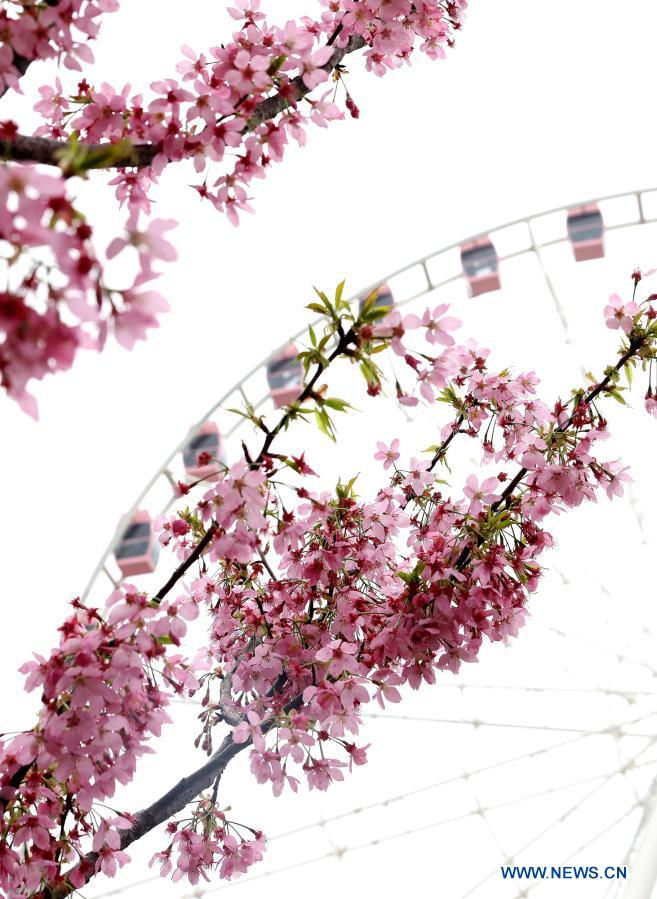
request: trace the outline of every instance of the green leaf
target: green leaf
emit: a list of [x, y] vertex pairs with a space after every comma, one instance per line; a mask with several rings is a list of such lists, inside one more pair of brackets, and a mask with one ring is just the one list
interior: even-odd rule
[[359, 317], [359, 321], [362, 323], [371, 323], [384, 318], [392, 308], [392, 306], [374, 306], [368, 307], [366, 304], [361, 311]]
[[226, 410], [241, 417], [243, 417], [249, 419], [250, 415], [245, 412], [244, 411], [234, 407], [231, 407]]
[[342, 400], [338, 398], [328, 398], [323, 400], [323, 404], [336, 411], [343, 412], [347, 409], [354, 408], [351, 404], [346, 401]]
[[82, 175], [88, 170], [110, 168], [119, 160], [133, 160], [136, 165], [138, 161], [138, 155], [134, 146], [130, 141], [126, 140], [89, 147], [79, 143], [77, 137], [73, 136], [57, 155], [58, 163], [67, 176]]
[[362, 359], [359, 366], [361, 373], [368, 384], [375, 386], [380, 383], [380, 374], [378, 368], [368, 359]]
[[321, 431], [333, 441], [335, 441], [335, 432], [331, 420], [325, 410], [323, 408], [319, 409], [315, 409], [315, 418], [317, 425]]
[[401, 578], [406, 583], [409, 585], [419, 583], [421, 574], [425, 566], [425, 562], [419, 561], [411, 572], [404, 572], [400, 571], [396, 572], [397, 576]]
[[331, 318], [335, 318], [335, 312], [328, 298], [324, 292], [314, 287], [315, 292], [322, 302], [324, 308], [323, 311], [328, 314]]
[[360, 303], [360, 309], [359, 318], [362, 319], [365, 314], [374, 307], [377, 295], [376, 290], [374, 290]]
[[274, 76], [280, 69], [285, 62], [287, 58], [285, 55], [281, 54], [273, 59], [267, 71], [270, 76]]
[[622, 396], [620, 392], [623, 388], [611, 388], [605, 391], [606, 395], [610, 396], [614, 399], [621, 404], [626, 406], [627, 404], [625, 400]]
[[342, 484], [341, 480], [338, 480], [336, 487], [336, 495], [340, 498], [353, 498], [355, 494], [352, 488], [360, 475], [356, 475], [350, 479], [347, 484]]

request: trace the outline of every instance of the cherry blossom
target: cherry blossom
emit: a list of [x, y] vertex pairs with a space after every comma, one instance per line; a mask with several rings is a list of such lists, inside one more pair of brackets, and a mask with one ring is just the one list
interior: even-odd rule
[[[0, 252], [6, 274], [6, 287], [0, 294], [0, 382], [5, 391], [35, 418], [37, 413], [36, 401], [28, 389], [32, 382], [52, 373], [70, 368], [79, 349], [102, 349], [110, 333], [128, 349], [158, 325], [158, 317], [169, 306], [158, 292], [145, 287], [157, 274], [152, 267], [155, 259], [173, 260], [176, 251], [162, 236], [174, 223], [154, 219], [140, 232], [136, 212], [128, 222], [129, 239], [115, 238], [104, 256], [95, 245], [93, 227], [66, 194], [65, 180], [35, 167], [0, 165]], [[133, 246], [138, 249], [138, 266], [131, 285], [114, 289], [105, 272], [106, 260]]]
[[616, 294], [612, 294], [609, 299], [609, 303], [604, 310], [607, 327], [614, 329], [622, 329], [625, 333], [629, 333], [632, 329], [633, 325], [633, 316], [637, 314], [639, 310], [638, 306], [633, 302], [626, 303]]
[[497, 498], [497, 490], [499, 483], [497, 477], [487, 478], [479, 486], [476, 475], [469, 475], [464, 491], [464, 496], [470, 500], [469, 509], [470, 514], [477, 515], [481, 512], [484, 504], [489, 505], [493, 503]]
[[[106, 620], [96, 611], [74, 599], [72, 614], [62, 626], [60, 644], [47, 658], [39, 655], [22, 667], [28, 692], [40, 688], [42, 708], [38, 725], [31, 733], [0, 741], [2, 780], [1, 801], [12, 809], [11, 844], [3, 837], [0, 885], [13, 896], [32, 894], [44, 877], [52, 884], [60, 884], [62, 867], [74, 863], [88, 834], [93, 836], [90, 848], [96, 853], [93, 869], [111, 876], [130, 859], [121, 848], [120, 832], [131, 827], [133, 820], [127, 816], [97, 817], [93, 807], [114, 794], [117, 785], [133, 779], [138, 757], [149, 751], [148, 739], [159, 734], [169, 719], [165, 709], [172, 694], [193, 691], [198, 685], [187, 664], [178, 656], [167, 653], [167, 644], [177, 644], [185, 631], [176, 606], [164, 602], [158, 607], [128, 585], [110, 596]], [[69, 816], [72, 822], [63, 843], [53, 831], [53, 820], [64, 821]], [[10, 780], [19, 768], [30, 772], [24, 788]], [[74, 876], [71, 883], [85, 882]], [[163, 670], [158, 682], [156, 668]]]
[[[118, 168], [111, 180], [119, 206], [128, 208], [127, 232], [111, 240], [105, 258], [92, 246], [91, 228], [66, 195], [63, 182], [31, 165], [16, 123], [0, 122], [0, 134], [6, 156], [29, 164], [0, 166], [2, 196], [21, 180], [41, 196], [0, 209], [0, 248], [8, 260], [15, 246], [25, 255], [25, 278], [17, 290], [8, 284], [0, 319], [0, 375], [4, 388], [29, 414], [36, 415], [36, 403], [27, 385], [49, 373], [70, 368], [80, 347], [101, 349], [111, 331], [126, 349], [145, 337], [167, 305], [162, 296], [142, 286], [154, 276], [152, 261], [172, 262], [177, 254], [165, 236], [171, 221], [148, 221], [162, 170], [168, 165], [190, 159], [198, 178], [191, 188], [237, 226], [241, 213], [252, 212], [252, 182], [263, 178], [273, 163], [281, 161], [291, 140], [305, 146], [309, 126], [325, 127], [343, 118], [342, 99], [353, 117], [359, 112], [346, 84], [342, 56], [363, 49], [367, 68], [379, 75], [410, 61], [419, 52], [438, 59], [461, 27], [467, 5], [466, 0], [424, 0], [419, 6], [400, 0], [321, 0], [321, 14], [273, 24], [256, 3], [242, 3], [228, 9], [236, 32], [202, 51], [184, 44], [180, 62], [146, 87], [90, 83], [83, 77], [71, 86], [64, 72], [40, 89], [35, 108], [42, 120], [33, 138], [34, 160], [61, 167], [69, 180], [95, 169]], [[67, 69], [79, 70], [94, 59], [87, 43], [97, 36], [102, 15], [118, 10], [118, 0], [66, 0], [45, 4], [17, 0], [1, 13], [0, 94], [8, 89], [20, 90], [19, 75], [32, 61], [54, 58]], [[106, 289], [105, 263], [132, 247], [138, 251], [140, 271], [133, 284], [120, 292]], [[423, 318], [432, 343], [450, 346], [455, 322], [440, 307]], [[437, 371], [425, 372], [417, 392], [428, 402], [442, 381]], [[35, 249], [44, 249], [49, 268], [32, 260]], [[333, 78], [337, 90], [320, 91], [323, 84]], [[401, 397], [408, 406], [419, 401], [414, 394]]]
[[374, 457], [377, 460], [383, 461], [383, 467], [385, 471], [400, 458], [399, 448], [400, 442], [398, 438], [395, 438], [391, 443], [389, 447], [382, 442], [377, 442], [377, 452]]
[[22, 73], [20, 66], [37, 59], [57, 58], [68, 69], [81, 70], [81, 63], [87, 64], [93, 61], [93, 53], [87, 43], [97, 37], [99, 16], [119, 10], [119, 0], [61, 0], [57, 3], [38, 4], [22, 0], [4, 6], [0, 13], [0, 32], [2, 36], [2, 46], [0, 54], [0, 95], [8, 88], [19, 89], [19, 79]]
[[[219, 778], [236, 753], [248, 752], [251, 775], [274, 792], [327, 788], [367, 761], [368, 745], [360, 741], [364, 708], [402, 701], [403, 694], [477, 661], [484, 642], [501, 643], [519, 634], [541, 581], [543, 554], [555, 544], [545, 524], [586, 502], [621, 497], [631, 476], [621, 461], [603, 456], [610, 425], [600, 410], [605, 399], [622, 400], [634, 372], [647, 371], [646, 410], [656, 414], [653, 369], [657, 348], [654, 296], [637, 302], [638, 271], [630, 303], [613, 294], [603, 316], [620, 341], [600, 379], [576, 386], [567, 399], [544, 400], [537, 373], [504, 367], [470, 337], [457, 343], [458, 324], [444, 303], [417, 316], [347, 303], [340, 284], [332, 299], [318, 290], [323, 320], [299, 354], [305, 377], [300, 396], [274, 419], [247, 403], [241, 412], [255, 430], [240, 459], [208, 479], [179, 483], [175, 508], [154, 523], [174, 571], [156, 594], [122, 583], [101, 611], [75, 600], [52, 651], [23, 665], [27, 691], [39, 697], [35, 727], [0, 741], [0, 887], [12, 898], [44, 895], [65, 897], [100, 873], [112, 876], [129, 860], [129, 845], [155, 826], [166, 824], [151, 864], [175, 881], [238, 877], [262, 858], [266, 841], [259, 829], [235, 820]], [[117, 165], [127, 151], [113, 184], [128, 221], [102, 255], [95, 246], [93, 228], [64, 190], [64, 179], [31, 164], [1, 167], [0, 231], [4, 256], [19, 251], [19, 274], [0, 295], [0, 370], [5, 390], [31, 412], [30, 381], [70, 365], [79, 347], [102, 347], [109, 333], [128, 348], [156, 323], [166, 301], [150, 288], [154, 261], [173, 261], [170, 220], [147, 220], [159, 176], [169, 164], [190, 159], [199, 179], [196, 192], [235, 222], [250, 206], [251, 184], [282, 158], [290, 139], [303, 146], [309, 124], [324, 126], [343, 114], [329, 94], [307, 95], [331, 78], [344, 88], [340, 53], [364, 48], [366, 67], [379, 76], [410, 61], [417, 50], [438, 59], [462, 23], [465, 1], [324, 0], [320, 16], [271, 25], [257, 0], [239, 0], [228, 12], [239, 27], [231, 39], [201, 51], [185, 46], [174, 74], [160, 77], [146, 90], [81, 81], [70, 95], [58, 83], [39, 92], [44, 135], [68, 142], [61, 162], [67, 182], [91, 169]], [[326, 436], [335, 437], [338, 417], [350, 407], [329, 392], [327, 369], [338, 359], [361, 375], [372, 403], [384, 392], [378, 353], [390, 347], [396, 358], [394, 393], [401, 404], [439, 408], [438, 443], [429, 450], [375, 442], [384, 477], [371, 495], [360, 495], [355, 477], [328, 490], [295, 441], [295, 423], [311, 416]], [[98, 15], [114, 10], [115, 2], [63, 0], [56, 8], [23, 3], [2, 19], [8, 42], [0, 60], [4, 86], [17, 87], [17, 61], [58, 56], [70, 67], [89, 58], [74, 32], [95, 36]], [[167, 705], [179, 696], [200, 697], [198, 747], [208, 758], [148, 809], [135, 815], [107, 807], [120, 787], [130, 782], [168, 720]], [[450, 476], [449, 456], [460, 441], [475, 441], [481, 465], [463, 479]], [[134, 262], [136, 273], [128, 288], [108, 288], [106, 264], [116, 257]], [[186, 660], [189, 621], [205, 626], [191, 663]], [[4, 140], [17, 139], [14, 123], [3, 123]], [[287, 454], [276, 441], [284, 431], [293, 447]]]

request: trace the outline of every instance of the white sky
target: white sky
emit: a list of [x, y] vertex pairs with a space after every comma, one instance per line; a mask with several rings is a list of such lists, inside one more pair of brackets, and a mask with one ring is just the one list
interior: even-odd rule
[[[306, 149], [291, 148], [285, 161], [254, 187], [256, 213], [235, 230], [221, 216], [199, 205], [186, 173], [171, 171], [157, 194], [160, 215], [181, 220], [175, 239], [181, 256], [160, 281], [174, 308], [150, 340], [130, 354], [111, 347], [103, 356], [81, 357], [73, 370], [38, 387], [41, 421], [35, 425], [7, 401], [0, 404], [3, 451], [1, 540], [4, 578], [3, 723], [8, 729], [31, 721], [31, 706], [22, 701], [16, 668], [35, 649], [48, 650], [70, 597], [80, 592], [119, 518], [168, 452], [227, 387], [304, 323], [313, 283], [330, 289], [345, 275], [353, 292], [412, 260], [472, 233], [579, 199], [657, 185], [654, 158], [654, 36], [657, 32], [657, 6], [644, 0], [578, 0], [565, 7], [539, 0], [475, 1], [457, 47], [444, 63], [423, 62], [377, 80], [351, 59], [349, 88], [361, 110], [361, 119], [310, 131]], [[373, 763], [326, 797], [274, 801], [267, 790], [253, 786], [243, 767], [226, 780], [227, 797], [243, 820], [275, 833], [436, 780], [468, 759], [474, 768], [490, 757], [511, 757], [525, 738], [514, 731], [475, 736], [465, 728], [460, 743], [450, 729], [372, 722]], [[339, 888], [375, 890], [384, 899], [420, 885], [448, 899], [462, 893], [474, 862], [495, 866], [499, 860], [486, 828], [471, 822], [427, 834], [278, 876], [270, 882], [276, 896], [310, 880], [319, 899]], [[181, 42], [201, 47], [220, 42], [231, 30], [221, 2], [191, 0], [182, 7], [171, 0], [142, 0], [107, 18], [96, 52], [96, 78], [141, 87], [173, 70]], [[557, 333], [541, 327], [538, 301], [522, 267], [509, 272], [505, 289], [510, 305], [491, 306], [477, 338], [499, 349], [501, 363], [543, 364], [557, 374], [565, 364]], [[589, 338], [577, 309], [585, 296], [594, 329], [603, 330], [598, 312], [607, 291], [626, 288], [625, 276], [636, 264], [655, 265], [657, 242], [650, 237], [610, 241], [609, 262], [580, 271], [553, 260], [580, 327], [580, 347], [600, 362], [611, 347], [605, 334]], [[622, 563], [606, 552], [601, 577], [616, 584], [610, 617], [644, 575], [646, 557], [636, 548], [628, 506], [614, 518], [603, 505], [565, 528], [565, 538], [586, 542], [586, 565], [597, 566], [599, 534], [627, 539]], [[330, 833], [335, 844], [352, 845], [431, 821], [448, 809], [469, 809], [472, 798], [462, 780], [447, 798], [423, 794], [397, 818], [381, 808], [370, 819], [352, 818]], [[552, 683], [566, 675], [551, 664], [552, 643], [538, 636], [523, 650], [494, 648], [475, 674], [482, 681]], [[183, 712], [161, 763], [146, 762], [133, 802], [147, 802], [184, 773], [175, 764], [188, 735]], [[330, 851], [325, 836], [316, 831], [269, 848], [271, 869]], [[394, 714], [466, 717], [465, 700], [455, 703], [447, 689], [423, 692]], [[654, 475], [649, 454], [655, 432], [642, 423], [626, 450], [638, 467], [640, 493]], [[3, 112], [28, 127], [35, 88], [47, 80], [47, 68], [34, 65], [25, 81], [26, 99], [5, 101]], [[579, 587], [553, 587], [568, 616], [589, 588], [577, 554], [568, 551], [561, 561], [579, 576]], [[90, 214], [111, 235], [116, 216], [103, 193], [85, 185], [79, 191]], [[537, 830], [552, 812], [541, 805], [510, 828]], [[280, 0], [281, 19], [314, 9], [313, 0]], [[360, 428], [359, 458], [368, 459], [378, 422]], [[594, 676], [577, 669], [577, 683], [609, 684], [609, 669], [601, 666]], [[127, 896], [181, 895], [156, 881]], [[351, 445], [342, 457], [324, 460], [332, 469], [352, 472]], [[621, 864], [612, 845], [603, 853], [577, 862]], [[561, 864], [561, 849], [553, 846], [531, 862]], [[579, 773], [591, 760], [569, 756], [562, 764]], [[260, 894], [258, 884], [238, 886], [245, 899]], [[566, 707], [547, 698], [545, 717]], [[612, 645], [619, 622], [598, 637]], [[579, 722], [588, 703], [568, 707]], [[511, 713], [504, 697], [488, 708]], [[139, 880], [140, 862], [121, 881]], [[594, 884], [585, 895], [603, 896], [603, 887]], [[477, 896], [498, 896], [496, 883]], [[632, 656], [650, 657], [649, 643]], [[398, 429], [393, 417], [383, 427]]]

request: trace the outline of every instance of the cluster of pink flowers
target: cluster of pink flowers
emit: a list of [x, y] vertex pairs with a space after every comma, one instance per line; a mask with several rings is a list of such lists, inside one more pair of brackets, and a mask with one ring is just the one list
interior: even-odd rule
[[99, 29], [98, 19], [102, 14], [116, 11], [119, 7], [119, 0], [60, 0], [38, 3], [33, 0], [9, 0], [0, 11], [0, 96], [8, 87], [18, 89], [18, 82], [25, 64], [37, 59], [58, 58], [68, 69], [81, 70], [81, 63], [93, 63], [93, 54], [87, 43], [96, 37]]
[[[651, 294], [648, 298], [646, 310], [642, 310], [633, 299], [627, 303], [617, 294], [612, 294], [604, 311], [605, 321], [608, 328], [615, 330], [619, 329], [628, 335], [645, 312], [646, 319], [652, 323], [657, 317], [657, 310], [652, 304], [657, 298], [657, 294]], [[648, 386], [645, 396], [645, 410], [657, 418], [657, 387], [654, 383], [654, 359], [651, 358], [649, 364], [649, 373]], [[654, 271], [643, 274], [638, 269], [632, 274], [636, 286], [647, 275], [653, 275]]]
[[139, 228], [136, 215], [130, 217], [125, 238], [115, 238], [108, 248], [107, 258], [112, 258], [128, 248], [137, 252], [136, 272], [130, 286], [114, 290], [107, 284], [104, 260], [94, 247], [93, 228], [66, 195], [64, 179], [44, 172], [32, 166], [2, 165], [0, 169], [0, 258], [6, 280], [0, 293], [0, 386], [30, 414], [36, 417], [36, 402], [28, 389], [30, 382], [71, 366], [79, 348], [102, 349], [108, 334], [113, 334], [118, 342], [129, 348], [150, 329], [157, 326], [157, 315], [169, 308], [162, 296], [147, 285], [157, 275], [153, 270], [154, 259], [175, 259], [175, 250], [161, 235], [174, 223], [154, 219], [143, 230]]
[[[49, 121], [38, 133], [64, 139], [75, 128], [82, 140], [116, 142], [124, 139], [155, 148], [153, 163], [140, 169], [125, 169], [113, 179], [119, 200], [134, 210], [149, 211], [148, 189], [168, 163], [190, 158], [202, 179], [196, 188], [200, 196], [227, 214], [232, 223], [237, 224], [239, 211], [250, 211], [248, 189], [253, 178], [263, 178], [270, 164], [280, 160], [290, 139], [305, 144], [305, 128], [312, 123], [323, 127], [343, 114], [330, 98], [331, 90], [318, 97], [306, 96], [307, 112], [299, 104], [300, 92], [308, 93], [329, 80], [331, 73], [325, 69], [335, 50], [344, 47], [355, 37], [364, 43], [367, 68], [379, 75], [408, 61], [416, 47], [432, 58], [440, 58], [462, 20], [467, 0], [393, 0], [322, 0], [324, 11], [317, 21], [308, 17], [279, 26], [268, 23], [258, 0], [242, 0], [228, 12], [243, 24], [231, 41], [201, 53], [184, 46], [184, 59], [177, 66], [178, 75], [151, 83], [152, 98], [132, 94], [129, 84], [119, 89], [105, 83], [95, 88], [82, 81], [74, 97], [63, 97], [61, 86], [41, 88], [42, 99], [35, 108]], [[282, 100], [278, 114], [259, 119], [259, 105], [274, 95]], [[357, 107], [345, 87], [350, 114], [357, 115]]]
[[161, 877], [172, 873], [172, 881], [184, 879], [193, 884], [197, 884], [201, 878], [209, 881], [208, 870], [217, 869], [221, 878], [230, 879], [246, 872], [252, 864], [262, 860], [265, 849], [265, 838], [261, 832], [254, 831], [227, 820], [223, 812], [217, 811], [210, 800], [205, 799], [198, 803], [191, 822], [183, 827], [172, 821], [166, 829], [172, 836], [171, 843], [164, 851], [156, 853], [151, 860], [150, 865], [159, 864]]
[[212, 521], [215, 528], [215, 537], [208, 552], [210, 561], [227, 558], [248, 563], [257, 547], [257, 535], [259, 530], [268, 528], [264, 513], [267, 501], [265, 473], [251, 469], [243, 459], [224, 471], [221, 480], [210, 488], [199, 501], [193, 515], [164, 515], [157, 518], [154, 524], [159, 534], [160, 545], [170, 546], [181, 560], [188, 558], [198, 542], [199, 524]]
[[[20, 669], [27, 675], [26, 690], [41, 690], [41, 709], [37, 726], [31, 731], [0, 742], [0, 803], [5, 811], [0, 852], [0, 885], [8, 897], [25, 896], [39, 891], [42, 881], [55, 887], [64, 885], [64, 870], [76, 864], [85, 847], [98, 853], [94, 868], [111, 876], [129, 858], [120, 849], [120, 830], [132, 825], [130, 818], [117, 815], [100, 819], [96, 805], [114, 795], [117, 784], [125, 784], [133, 778], [138, 757], [151, 750], [146, 743], [169, 719], [165, 709], [172, 693], [192, 692], [198, 685], [181, 656], [166, 650], [172, 644], [178, 645], [185, 632], [184, 620], [199, 614], [195, 603], [156, 605], [128, 586], [112, 595], [106, 619], [76, 600], [72, 616], [61, 626], [61, 642], [48, 658], [38, 656]], [[74, 886], [81, 886], [89, 875], [82, 864], [65, 875]]]
[[[271, 449], [277, 433], [305, 411], [292, 402], [274, 430], [259, 416], [253, 422], [265, 438], [262, 451], [216, 473], [210, 487], [199, 482], [182, 487], [190, 507], [158, 520], [161, 542], [189, 565], [195, 552], [200, 564], [175, 601], [158, 602], [128, 586], [114, 594], [104, 618], [75, 602], [75, 614], [62, 628], [62, 643], [50, 657], [24, 666], [29, 688], [41, 687], [43, 707], [37, 728], [2, 744], [0, 799], [5, 808], [5, 828], [0, 845], [0, 882], [11, 897], [30, 896], [47, 884], [80, 886], [99, 869], [111, 875], [126, 859], [121, 831], [139, 821], [126, 815], [100, 819], [93, 806], [133, 776], [136, 760], [162, 725], [167, 691], [205, 691], [198, 744], [211, 755], [216, 727], [232, 727], [232, 738], [221, 747], [250, 747], [251, 772], [278, 796], [286, 787], [296, 792], [303, 779], [310, 789], [324, 790], [367, 759], [367, 746], [359, 741], [362, 707], [375, 700], [381, 707], [401, 701], [401, 688], [436, 682], [436, 672], [476, 661], [483, 641], [506, 641], [523, 627], [528, 597], [541, 577], [540, 556], [553, 542], [542, 521], [605, 493], [611, 498], [621, 495], [628, 477], [618, 462], [599, 459], [594, 450], [608, 433], [598, 400], [619, 395], [621, 375], [639, 363], [652, 366], [657, 354], [657, 322], [651, 301], [626, 303], [613, 297], [604, 318], [621, 322], [622, 340], [616, 363], [605, 370], [604, 379], [549, 406], [537, 397], [537, 375], [491, 369], [488, 351], [471, 341], [458, 345], [451, 333], [459, 326], [443, 304], [419, 317], [367, 304], [356, 314], [342, 298], [339, 287], [333, 307], [327, 299], [326, 337], [345, 357], [359, 364], [371, 389], [381, 375], [374, 362], [378, 348], [388, 345], [405, 361], [411, 384], [398, 388], [401, 399], [445, 403], [455, 410], [431, 456], [403, 463], [400, 441], [377, 444], [376, 457], [387, 476], [371, 501], [357, 497], [352, 482], [331, 492], [313, 492], [307, 479], [315, 474], [303, 456], [288, 457]], [[227, 879], [243, 873], [263, 856], [264, 838], [260, 831], [228, 819], [217, 803], [217, 786], [212, 796], [202, 794], [188, 816], [168, 823], [169, 844], [152, 858], [163, 874], [196, 883], [214, 870]], [[461, 487], [447, 487], [434, 473], [458, 436], [479, 440], [485, 474], [468, 474]], [[210, 633], [191, 670], [166, 648], [184, 640], [187, 621], [204, 613]], [[303, 396], [322, 410], [329, 401], [320, 386]], [[422, 332], [429, 346], [410, 348], [407, 342], [414, 329]], [[76, 864], [85, 840], [96, 853]]]
[[[350, 491], [313, 494], [302, 481], [295, 488], [300, 501], [295, 510], [261, 472], [274, 464], [272, 457], [250, 472], [242, 462], [198, 501], [197, 516], [220, 527], [210, 553], [219, 566], [191, 583], [191, 595], [207, 608], [212, 624], [203, 745], [212, 746], [211, 730], [223, 720], [233, 725], [233, 741], [251, 745], [251, 770], [259, 783], [270, 783], [276, 796], [287, 786], [295, 792], [302, 776], [310, 789], [324, 790], [348, 768], [367, 762], [366, 747], [356, 744], [362, 706], [374, 699], [380, 706], [401, 700], [400, 686], [434, 682], [437, 670], [457, 671], [463, 662], [476, 662], [483, 639], [502, 641], [516, 635], [525, 621], [527, 596], [538, 587], [541, 571], [537, 557], [554, 543], [541, 524], [545, 517], [594, 499], [601, 488], [610, 498], [621, 495], [628, 476], [617, 461], [600, 461], [593, 453], [595, 443], [608, 437], [607, 424], [582, 392], [550, 408], [537, 397], [537, 375], [490, 371], [487, 350], [474, 344], [456, 345], [451, 333], [458, 325], [444, 304], [420, 317], [391, 311], [380, 323], [358, 327], [359, 342], [386, 340], [405, 361], [423, 400], [433, 402], [437, 393], [456, 410], [456, 417], [445, 425], [434, 459], [413, 459], [403, 468], [399, 440], [377, 446], [376, 457], [392, 475], [372, 502], [362, 502]], [[443, 492], [432, 471], [457, 433], [481, 440], [484, 463], [496, 466], [493, 477], [468, 476], [461, 496]], [[249, 541], [227, 542], [223, 531], [237, 509], [241, 522], [250, 503], [253, 516], [246, 524]], [[165, 522], [166, 539], [186, 558], [194, 544], [187, 526], [177, 539], [174, 515]], [[406, 347], [407, 331], [422, 328], [428, 343], [445, 347], [436, 357]], [[254, 485], [248, 496], [234, 488], [235, 477], [247, 472]], [[155, 858], [170, 872], [172, 845]], [[197, 866], [206, 867], [196, 830]], [[402, 399], [419, 401], [412, 389], [400, 390]], [[222, 685], [213, 699], [212, 682]], [[260, 515], [266, 491], [266, 517]], [[188, 855], [174, 877], [188, 865]]]
[[[324, 126], [344, 115], [334, 101], [341, 86], [351, 115], [358, 116], [358, 109], [345, 84], [337, 53], [363, 47], [367, 68], [379, 75], [408, 62], [416, 50], [438, 59], [461, 26], [468, 0], [321, 0], [321, 15], [272, 25], [260, 8], [260, 0], [240, 0], [228, 13], [241, 25], [230, 41], [199, 53], [186, 45], [175, 75], [152, 83], [149, 97], [105, 83], [95, 87], [82, 78], [72, 96], [66, 93], [59, 78], [42, 88], [35, 108], [45, 121], [35, 134], [63, 140], [74, 139], [68, 148], [67, 176], [118, 164], [119, 172], [110, 180], [120, 204], [129, 207], [129, 242], [140, 249], [141, 271], [132, 288], [112, 293], [104, 288], [101, 259], [90, 248], [91, 229], [64, 197], [62, 182], [39, 173], [32, 165], [2, 167], [0, 195], [9, 201], [18, 182], [18, 194], [32, 194], [17, 207], [8, 203], [2, 210], [0, 240], [9, 244], [8, 259], [24, 246], [17, 241], [28, 236], [27, 248], [48, 247], [47, 265], [26, 266], [19, 282], [3, 294], [0, 315], [0, 374], [4, 388], [33, 416], [37, 405], [26, 387], [29, 381], [71, 366], [79, 346], [101, 348], [109, 325], [128, 348], [150, 328], [166, 305], [158, 293], [140, 289], [152, 273], [146, 254], [172, 259], [176, 255], [161, 237], [162, 224], [152, 223], [146, 231], [137, 229], [138, 215], [151, 214], [150, 190], [167, 164], [191, 159], [200, 178], [194, 189], [237, 225], [240, 211], [250, 210], [250, 182], [263, 177], [271, 163], [281, 160], [290, 140], [305, 144], [307, 125]], [[43, 3], [13, 0], [0, 13], [0, 95], [9, 87], [19, 90], [19, 77], [31, 60], [56, 57], [68, 68], [78, 69], [93, 58], [87, 42], [97, 35], [100, 15], [118, 9], [118, 0], [61, 0]], [[0, 138], [9, 144], [18, 139], [18, 127], [12, 122], [0, 123]], [[101, 144], [94, 162], [85, 157], [87, 143]], [[336, 86], [319, 95], [313, 92], [332, 78]], [[113, 256], [123, 245], [114, 241], [107, 256]], [[124, 157], [131, 144], [136, 148], [129, 161]], [[25, 230], [21, 214], [31, 213]], [[49, 217], [57, 226], [51, 234]], [[125, 158], [119, 163], [113, 149]]]

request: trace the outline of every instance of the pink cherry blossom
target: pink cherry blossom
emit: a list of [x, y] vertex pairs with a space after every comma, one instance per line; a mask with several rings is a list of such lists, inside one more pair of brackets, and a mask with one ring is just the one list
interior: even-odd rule
[[374, 457], [377, 461], [383, 461], [383, 467], [385, 471], [400, 458], [399, 447], [401, 442], [395, 437], [388, 448], [384, 442], [377, 442], [377, 452]]
[[464, 490], [464, 494], [470, 501], [469, 510], [472, 515], [478, 515], [481, 511], [484, 504], [491, 504], [497, 497], [497, 489], [499, 485], [497, 478], [487, 478], [479, 485], [476, 475], [470, 475], [467, 480]]
[[619, 295], [615, 294], [611, 294], [609, 303], [604, 310], [605, 319], [607, 327], [613, 329], [621, 329], [627, 333], [631, 332], [633, 325], [633, 318], [639, 311], [638, 306], [633, 302], [625, 303]]

